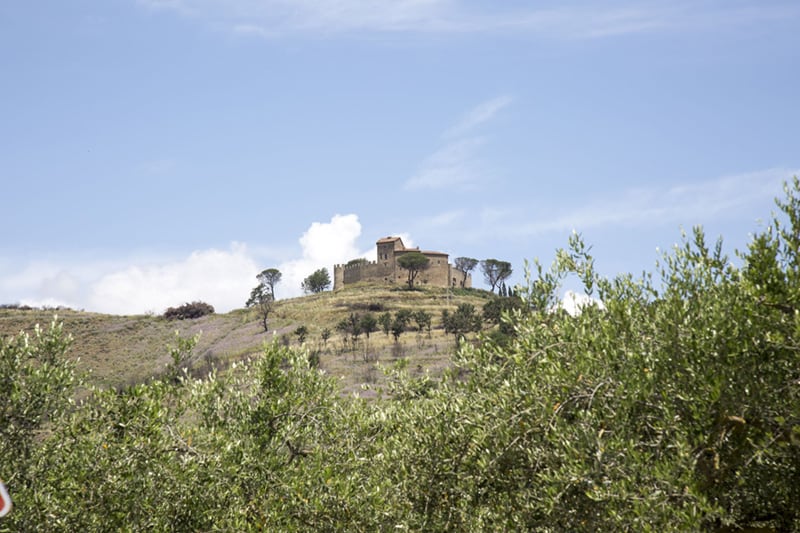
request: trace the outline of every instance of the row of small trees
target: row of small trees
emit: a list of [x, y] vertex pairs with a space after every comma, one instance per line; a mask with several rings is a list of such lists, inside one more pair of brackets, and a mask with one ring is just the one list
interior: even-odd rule
[[[466, 257], [459, 257], [454, 260], [454, 266], [462, 272], [461, 287], [465, 288], [467, 278], [476, 267], [480, 264], [484, 279], [492, 293], [503, 284], [511, 275], [513, 271], [510, 262], [493, 259], [487, 259], [480, 261], [474, 258]], [[420, 252], [411, 252], [401, 255], [397, 260], [397, 264], [407, 272], [407, 284], [409, 288], [413, 289], [417, 276], [430, 267], [430, 259]]]
[[[256, 309], [261, 319], [264, 330], [268, 332], [268, 320], [275, 301], [275, 286], [281, 281], [282, 273], [277, 268], [268, 268], [257, 275], [258, 285], [252, 289], [251, 293], [246, 303], [246, 307]], [[463, 288], [466, 284], [466, 278], [475, 267], [480, 263], [484, 277], [492, 292], [498, 287], [502, 296], [506, 295], [505, 281], [512, 275], [512, 268], [509, 262], [492, 259], [488, 259], [481, 261], [467, 257], [460, 257], [455, 259], [455, 266], [463, 272], [463, 278], [460, 283]], [[409, 288], [413, 288], [418, 275], [429, 267], [430, 259], [420, 252], [412, 252], [398, 257], [398, 265], [408, 272], [407, 284]], [[330, 275], [326, 268], [320, 268], [311, 274], [302, 281], [301, 287], [306, 294], [315, 294], [328, 289], [331, 285]]]
[[[397, 344], [403, 333], [411, 331], [421, 334], [427, 332], [429, 337], [433, 328], [433, 315], [424, 309], [413, 310], [401, 308], [393, 313], [388, 311], [376, 315], [371, 312], [361, 313], [353, 312], [338, 322], [335, 328], [342, 336], [343, 346], [355, 349], [362, 335], [366, 338], [365, 348], [368, 349], [371, 334], [380, 331], [387, 337], [392, 337]], [[523, 300], [517, 296], [504, 297], [498, 296], [485, 303], [480, 314], [473, 304], [460, 303], [455, 310], [443, 309], [441, 316], [441, 327], [445, 333], [454, 335], [457, 346], [469, 333], [481, 331], [487, 325], [499, 325], [499, 333], [506, 336], [514, 334], [502, 320], [503, 313], [524, 309]], [[301, 325], [293, 332], [301, 345], [308, 338], [309, 330], [305, 325]], [[332, 334], [331, 328], [324, 328], [320, 333], [320, 340], [326, 345]]]
[[[268, 331], [268, 321], [275, 299], [275, 286], [281, 281], [282, 273], [277, 268], [268, 268], [257, 275], [258, 285], [252, 289], [251, 293], [246, 303], [246, 307], [257, 309], [265, 331]], [[466, 285], [466, 278], [476, 267], [480, 263], [485, 281], [490, 287], [491, 292], [500, 287], [501, 294], [505, 296], [505, 281], [512, 275], [512, 268], [509, 262], [492, 259], [486, 259], [482, 261], [467, 257], [457, 257], [454, 265], [463, 272], [463, 278], [460, 283], [462, 288]], [[412, 252], [398, 257], [398, 265], [408, 272], [407, 284], [409, 288], [413, 288], [418, 274], [429, 267], [430, 259], [420, 252]], [[315, 294], [328, 289], [331, 285], [330, 275], [327, 268], [319, 268], [303, 280], [301, 287], [306, 294]]]
[[491, 292], [500, 287], [511, 275], [513, 271], [511, 264], [509, 262], [495, 259], [487, 259], [480, 261], [474, 258], [466, 257], [459, 257], [454, 260], [455, 267], [463, 272], [463, 277], [460, 283], [461, 287], [465, 287], [467, 276], [480, 264], [485, 281], [490, 288]]

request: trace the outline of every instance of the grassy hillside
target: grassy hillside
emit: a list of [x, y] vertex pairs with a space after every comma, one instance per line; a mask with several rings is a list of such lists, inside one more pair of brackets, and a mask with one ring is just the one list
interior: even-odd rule
[[[441, 310], [454, 308], [461, 303], [470, 303], [479, 311], [492, 295], [481, 290], [449, 291], [434, 288], [410, 291], [363, 285], [337, 291], [278, 301], [270, 318], [270, 332], [265, 334], [256, 313], [245, 309], [188, 320], [169, 321], [157, 316], [138, 315], [130, 316], [107, 315], [69, 310], [34, 310], [0, 309], [0, 336], [12, 335], [24, 330], [31, 331], [36, 324], [47, 325], [56, 315], [74, 339], [71, 355], [80, 360], [79, 368], [89, 373], [88, 382], [106, 386], [119, 386], [142, 381], [163, 371], [169, 361], [168, 346], [174, 342], [176, 330], [182, 337], [201, 334], [191, 362], [192, 372], [201, 374], [213, 366], [224, 369], [231, 363], [259, 352], [264, 342], [289, 342], [295, 346], [299, 343], [293, 332], [303, 324], [309, 331], [306, 343], [310, 349], [320, 351], [320, 368], [340, 379], [343, 392], [362, 391], [362, 384], [379, 383], [382, 376], [376, 364], [388, 364], [400, 357], [406, 357], [413, 372], [438, 374], [448, 363], [454, 340], [441, 329]], [[397, 344], [380, 331], [372, 333], [368, 342], [363, 334], [356, 349], [345, 344], [335, 325], [353, 313], [394, 313], [399, 309], [424, 310], [433, 315], [433, 329], [430, 335], [410, 331], [403, 334]], [[321, 333], [327, 327], [334, 333], [325, 344], [321, 339]]]

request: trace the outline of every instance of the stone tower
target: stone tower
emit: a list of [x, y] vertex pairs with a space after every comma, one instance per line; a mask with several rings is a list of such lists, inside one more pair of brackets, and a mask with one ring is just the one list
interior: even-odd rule
[[[334, 291], [351, 284], [361, 282], [367, 282], [391, 284], [402, 284], [406, 278], [407, 274], [397, 263], [397, 258], [409, 252], [420, 252], [430, 260], [429, 267], [421, 273], [418, 279], [418, 284], [442, 287], [454, 287], [459, 286], [464, 273], [448, 263], [448, 254], [434, 251], [423, 251], [418, 248], [406, 248], [400, 237], [387, 236], [376, 241], [377, 256], [374, 262], [363, 259], [355, 259], [343, 265], [334, 265]], [[471, 287], [471, 276], [467, 275], [465, 287]]]

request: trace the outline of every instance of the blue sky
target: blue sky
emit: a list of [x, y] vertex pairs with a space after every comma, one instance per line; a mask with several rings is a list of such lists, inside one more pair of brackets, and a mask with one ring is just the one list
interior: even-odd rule
[[397, 234], [415, 245], [460, 256], [509, 260], [520, 282], [525, 258], [549, 262], [574, 228], [592, 245], [598, 268], [605, 275], [652, 270], [659, 253], [680, 240], [680, 231], [701, 224], [712, 238], [723, 236], [727, 252], [746, 246], [748, 235], [769, 219], [783, 182], [799, 170], [800, 3], [774, 0], [577, 1], [573, 2], [430, 0], [77, 0], [0, 3], [0, 172], [3, 212], [0, 243], [0, 303], [59, 305], [111, 313], [142, 313], [201, 298], [222, 311], [243, 306], [259, 270], [276, 266], [285, 273], [277, 297], [299, 296], [301, 280], [315, 269], [373, 253], [376, 239]]

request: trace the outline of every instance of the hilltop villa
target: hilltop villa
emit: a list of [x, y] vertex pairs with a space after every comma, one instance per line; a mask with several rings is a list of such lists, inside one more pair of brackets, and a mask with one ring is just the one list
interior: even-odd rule
[[[393, 284], [398, 283], [403, 284], [407, 278], [407, 272], [397, 264], [397, 259], [401, 256], [410, 252], [418, 252], [430, 259], [429, 267], [420, 273], [417, 279], [417, 284], [441, 287], [451, 287], [460, 286], [465, 272], [449, 264], [449, 255], [443, 252], [425, 251], [415, 248], [406, 248], [400, 237], [385, 237], [377, 241], [377, 260], [355, 259], [344, 265], [334, 265], [334, 290], [359, 282], [369, 282]], [[467, 274], [465, 287], [471, 287], [471, 276]]]

